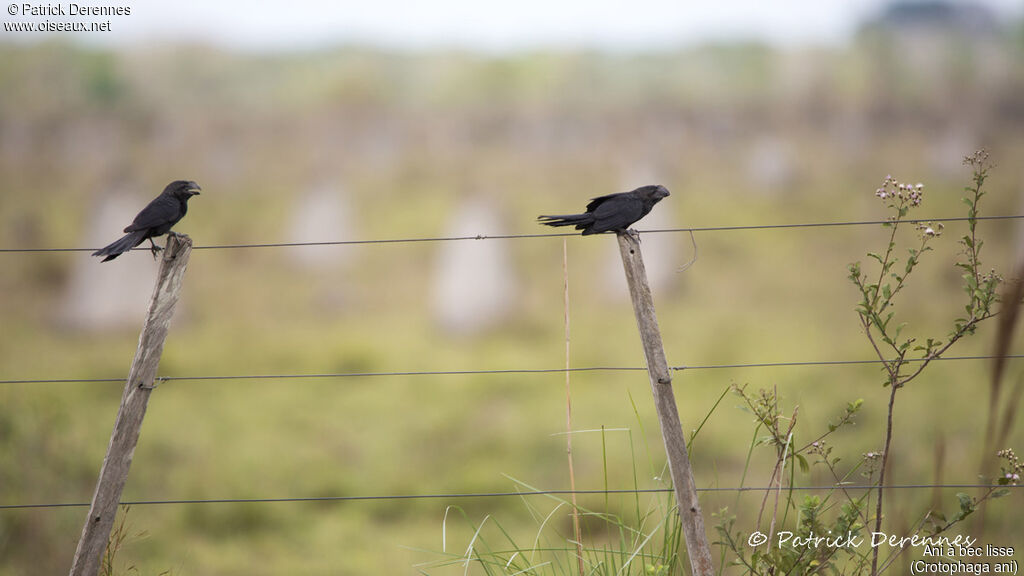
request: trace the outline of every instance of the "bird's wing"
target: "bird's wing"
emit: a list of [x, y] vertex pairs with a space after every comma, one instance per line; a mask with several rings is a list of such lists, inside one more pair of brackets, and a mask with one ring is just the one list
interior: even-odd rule
[[161, 194], [140, 211], [133, 221], [132, 224], [125, 228], [124, 232], [130, 232], [158, 227], [174, 221], [180, 212], [180, 203], [170, 195]]
[[606, 200], [596, 207], [593, 213], [595, 221], [595, 231], [606, 231], [626, 229], [643, 215], [643, 201], [634, 195], [624, 194]]
[[608, 201], [621, 196], [629, 193], [614, 193], [606, 195], [593, 198], [586, 206], [586, 211], [589, 212], [594, 213], [598, 208], [600, 206]]

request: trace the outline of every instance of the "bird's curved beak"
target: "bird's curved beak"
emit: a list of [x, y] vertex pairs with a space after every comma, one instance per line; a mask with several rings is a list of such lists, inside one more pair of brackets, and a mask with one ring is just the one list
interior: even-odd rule
[[657, 193], [656, 193], [659, 198], [662, 198], [670, 196], [668, 189], [662, 186], [658, 188]]
[[198, 184], [193, 181], [190, 181], [188, 187], [188, 192], [192, 195], [200, 195], [201, 188]]

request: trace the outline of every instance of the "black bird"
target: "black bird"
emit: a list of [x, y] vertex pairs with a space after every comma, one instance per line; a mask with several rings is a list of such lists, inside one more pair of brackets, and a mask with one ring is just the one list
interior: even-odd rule
[[193, 181], [178, 180], [169, 184], [161, 194], [140, 211], [131, 224], [124, 229], [125, 236], [92, 254], [94, 256], [105, 256], [103, 262], [109, 261], [130, 250], [148, 239], [151, 244], [151, 250], [154, 255], [162, 249], [153, 242], [153, 238], [168, 233], [173, 226], [184, 217], [187, 211], [187, 202], [189, 198], [200, 193], [201, 187]]
[[624, 232], [634, 223], [649, 213], [657, 202], [670, 195], [669, 191], [662, 185], [646, 185], [629, 192], [611, 194], [594, 198], [586, 207], [586, 212], [581, 214], [563, 215], [540, 215], [537, 220], [542, 224], [555, 227], [574, 226], [578, 230], [583, 230], [582, 235], [588, 235], [609, 232]]

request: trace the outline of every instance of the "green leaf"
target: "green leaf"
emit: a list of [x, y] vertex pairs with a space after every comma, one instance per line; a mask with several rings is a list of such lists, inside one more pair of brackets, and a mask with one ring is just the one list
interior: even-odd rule
[[975, 503], [972, 497], [965, 493], [961, 492], [956, 494], [957, 499], [958, 499], [961, 511], [969, 513], [974, 510]]
[[[894, 339], [899, 337], [903, 329], [908, 323], [905, 322], [898, 325], [895, 329], [894, 335]], [[907, 347], [914, 340], [912, 339], [906, 342]]]
[[795, 457], [799, 465], [801, 472], [806, 473], [810, 471], [810, 467], [805, 457], [801, 454], [796, 454]]

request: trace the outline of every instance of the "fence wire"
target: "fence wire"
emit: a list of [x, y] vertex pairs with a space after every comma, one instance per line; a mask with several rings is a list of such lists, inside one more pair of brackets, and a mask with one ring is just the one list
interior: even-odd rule
[[[334, 502], [452, 499], [584, 495], [668, 493], [670, 488], [591, 490], [545, 490], [469, 493], [368, 495], [301, 497], [133, 500], [120, 502], [120, 506]], [[362, 377], [439, 376], [563, 373], [567, 372], [644, 371], [644, 367], [597, 366], [593, 367], [563, 368], [363, 372], [338, 373], [171, 376], [157, 378], [157, 382], [184, 381], [319, 379]], [[503, 234], [484, 234], [465, 236], [420, 237], [308, 242], [248, 243], [192, 246], [194, 250], [284, 248], [315, 246], [375, 245], [483, 240], [514, 240], [578, 236], [575, 232], [561, 233]], [[794, 223], [676, 228], [640, 230], [640, 234], [718, 232], [845, 227], [888, 224], [890, 220], [861, 220], [855, 221]], [[858, 365], [883, 363], [878, 359], [863, 360], [795, 361], [678, 366], [670, 367], [672, 371]], [[819, 486], [769, 487], [716, 487], [696, 488], [701, 492], [761, 492], [777, 490], [791, 491], [872, 490], [880, 487], [869, 485], [836, 484]], [[124, 382], [123, 378], [37, 378], [0, 380], [0, 384], [109, 383]], [[1021, 485], [959, 484], [904, 484], [883, 486], [887, 490], [920, 489], [976, 489], [1021, 488]], [[51, 502], [24, 504], [0, 504], [0, 510], [73, 508], [90, 506], [89, 502]], [[34, 253], [93, 252], [96, 248], [67, 247], [63, 248], [0, 248], [0, 253]], [[967, 217], [905, 219], [901, 223], [946, 222], [968, 221]], [[951, 361], [992, 360], [997, 356], [951, 356], [934, 359]], [[975, 216], [977, 221], [1021, 219], [1024, 215]], [[1010, 359], [1024, 359], [1024, 355], [1005, 355]], [[924, 359], [907, 359], [918, 363]]]
[[[133, 500], [119, 502], [120, 506], [214, 504], [244, 504], [371, 501], [459, 499], [515, 497], [582, 495], [651, 494], [672, 492], [672, 488], [651, 488], [645, 489], [572, 490], [547, 490], [465, 493], [376, 495], [301, 497], [196, 499]], [[698, 492], [714, 493], [719, 492], [815, 491], [840, 490], [877, 490], [878, 486], [869, 485], [837, 484], [835, 485], [779, 487], [716, 487], [696, 488]], [[958, 484], [902, 484], [883, 486], [887, 490], [920, 489], [973, 489], [1024, 488], [1024, 485]], [[90, 502], [8, 504], [0, 505], [0, 510], [64, 508], [90, 507]]]
[[[311, 246], [332, 246], [443, 242], [477, 240], [501, 240], [546, 238], [579, 236], [578, 231], [557, 233], [508, 234], [484, 234], [460, 236], [420, 237], [304, 242], [248, 243], [192, 246], [193, 250], [241, 249], [266, 248], [287, 248]], [[841, 227], [888, 224], [891, 220], [862, 220], [860, 221], [816, 222], [677, 228], [638, 230], [639, 234], [660, 233], [687, 233], [814, 228]], [[71, 247], [62, 248], [0, 248], [0, 253], [27, 253], [92, 252], [99, 248]], [[901, 223], [910, 224], [930, 222], [954, 222], [971, 220], [969, 217], [951, 217], [949, 218], [932, 218], [902, 219]], [[1024, 215], [975, 216], [976, 221], [1019, 219], [1024, 218]], [[150, 250], [142, 247], [133, 250]]]
[[[267, 380], [390, 377], [539, 374], [574, 372], [607, 372], [646, 371], [646, 367], [604, 366], [595, 367], [519, 369], [444, 370], [428, 371], [392, 371], [370, 372], [316, 373], [224, 375], [167, 376], [155, 378], [157, 384], [174, 381]], [[851, 365], [882, 364], [882, 360], [869, 359], [863, 360], [801, 361], [672, 366], [669, 370], [676, 371], [726, 369], [742, 369], [788, 367], [842, 366]], [[72, 383], [102, 383], [125, 382], [125, 377], [113, 378], [33, 378], [0, 380], [0, 384], [49, 384]], [[992, 360], [997, 358], [1016, 359], [1024, 358], [1024, 353], [1002, 356], [984, 355], [939, 357], [931, 360], [940, 361]], [[904, 359], [905, 362], [921, 362], [925, 359]]]

